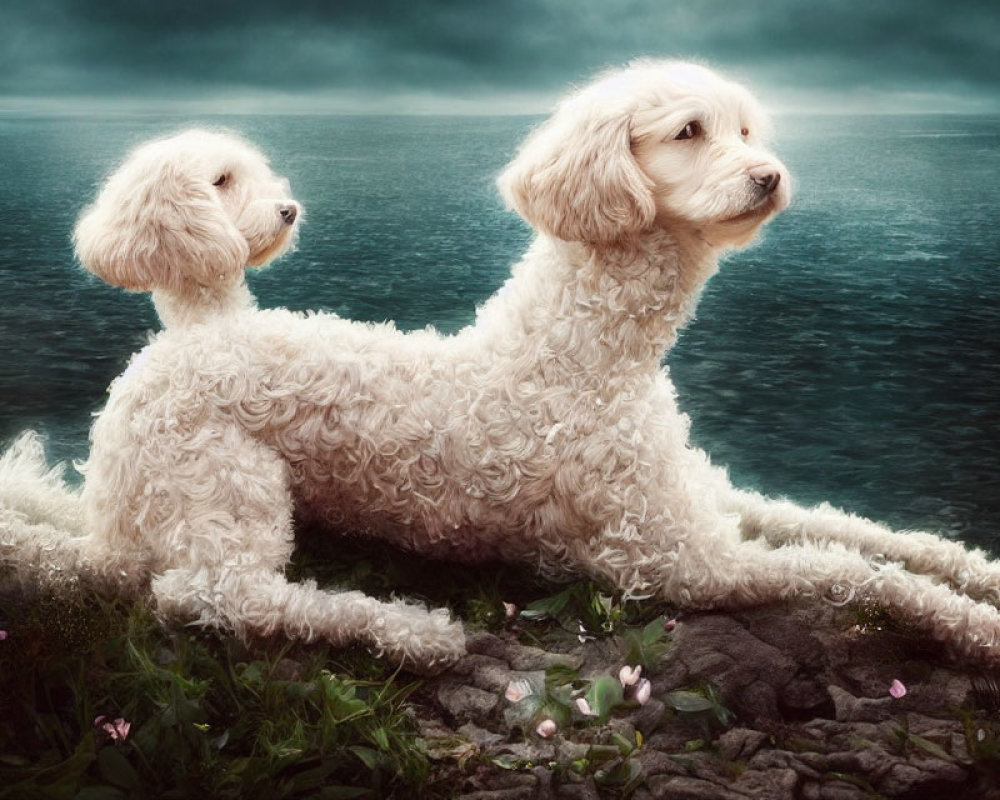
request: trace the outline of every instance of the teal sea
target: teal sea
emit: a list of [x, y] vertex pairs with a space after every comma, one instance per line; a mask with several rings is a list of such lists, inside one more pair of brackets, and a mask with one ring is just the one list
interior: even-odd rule
[[[698, 443], [729, 469], [734, 482], [809, 504], [824, 500], [899, 527], [937, 530], [1000, 553], [1000, 118], [983, 116], [832, 116], [779, 118], [776, 149], [795, 176], [796, 194], [792, 207], [771, 224], [758, 247], [728, 257], [667, 363]], [[47, 433], [51, 460], [85, 457], [91, 415], [103, 405], [106, 387], [157, 324], [148, 298], [111, 289], [84, 274], [74, 263], [69, 237], [75, 217], [127, 149], [145, 138], [196, 123], [239, 130], [264, 149], [307, 209], [299, 250], [251, 279], [261, 305], [322, 309], [361, 320], [394, 319], [400, 328], [454, 331], [473, 320], [476, 306], [500, 286], [531, 235], [501, 204], [492, 179], [536, 120], [525, 117], [262, 116], [189, 119], [151, 117], [21, 117], [0, 115], [0, 447], [28, 426]]]

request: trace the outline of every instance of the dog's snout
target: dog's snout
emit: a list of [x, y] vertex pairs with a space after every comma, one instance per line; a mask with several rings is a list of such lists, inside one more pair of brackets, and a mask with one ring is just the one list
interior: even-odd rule
[[279, 208], [279, 213], [284, 223], [290, 225], [294, 222], [298, 214], [298, 208], [294, 205], [290, 204], [288, 205], [284, 205]]
[[749, 174], [754, 183], [761, 187], [768, 193], [774, 192], [780, 181], [780, 173], [771, 166], [763, 166], [750, 169]]

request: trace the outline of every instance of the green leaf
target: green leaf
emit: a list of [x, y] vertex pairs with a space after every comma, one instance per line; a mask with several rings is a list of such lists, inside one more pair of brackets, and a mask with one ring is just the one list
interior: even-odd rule
[[606, 676], [595, 679], [586, 694], [586, 698], [591, 710], [601, 719], [605, 719], [616, 706], [621, 705], [624, 701], [624, 695], [622, 685], [618, 679]]
[[614, 732], [612, 735], [612, 740], [617, 746], [622, 757], [627, 757], [636, 749], [636, 745], [634, 741], [630, 741], [619, 732]]
[[908, 738], [914, 745], [924, 750], [937, 758], [950, 762], [955, 762], [955, 758], [941, 747], [933, 742], [915, 734], [909, 734]]
[[644, 645], [649, 646], [667, 638], [664, 626], [664, 621], [663, 617], [657, 617], [643, 628], [641, 638]]
[[136, 790], [140, 787], [140, 780], [137, 772], [117, 747], [107, 746], [100, 750], [97, 757], [98, 768], [103, 778], [113, 785], [129, 791]]
[[552, 596], [534, 602], [528, 605], [520, 614], [522, 618], [530, 620], [539, 620], [558, 617], [566, 608], [571, 598], [574, 589], [571, 585], [567, 590]]
[[381, 750], [386, 751], [390, 751], [390, 745], [387, 731], [383, 727], [378, 727], [371, 731], [371, 737]]
[[317, 767], [305, 770], [294, 775], [289, 782], [289, 786], [297, 793], [312, 791], [321, 788], [335, 767], [333, 763], [327, 762]]
[[[95, 759], [95, 743], [93, 733], [88, 733], [82, 738], [73, 755], [64, 761], [43, 770], [27, 781], [16, 785], [3, 787], [10, 790], [20, 786], [34, 790], [44, 785], [44, 796], [52, 798], [72, 797], [80, 783], [82, 775], [87, 771]], [[23, 795], [12, 791], [9, 797], [18, 797]]]
[[371, 748], [360, 746], [353, 746], [348, 749], [360, 759], [367, 769], [372, 770], [376, 768], [378, 761], [378, 752]]
[[504, 718], [509, 726], [516, 726], [527, 727], [531, 721], [539, 714], [546, 701], [546, 695], [541, 693], [534, 693], [513, 704], [504, 710]]
[[681, 690], [668, 693], [666, 697], [667, 703], [676, 710], [682, 713], [699, 713], [709, 711], [713, 709], [714, 705], [712, 701], [702, 695], [695, 692]]
[[559, 687], [569, 684], [572, 689], [572, 684], [578, 681], [579, 677], [578, 671], [567, 665], [558, 663], [552, 665], [545, 670], [545, 687], [550, 692]]
[[506, 770], [517, 770], [521, 762], [517, 757], [511, 754], [501, 754], [494, 757], [489, 757], [487, 760], [494, 765]]
[[239, 675], [240, 680], [247, 684], [262, 684], [266, 682], [267, 676], [269, 671], [266, 664], [261, 661], [255, 661], [245, 665]]
[[592, 745], [588, 748], [585, 759], [594, 764], [598, 764], [619, 758], [621, 754], [619, 748], [609, 745]]
[[595, 772], [594, 778], [596, 785], [604, 787], [615, 787], [630, 788], [636, 784], [641, 777], [642, 767], [636, 759], [626, 759], [610, 770], [599, 770]]

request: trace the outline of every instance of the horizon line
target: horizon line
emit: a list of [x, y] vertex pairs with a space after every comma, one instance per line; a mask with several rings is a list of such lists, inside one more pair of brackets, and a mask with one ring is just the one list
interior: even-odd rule
[[[185, 98], [170, 96], [138, 98], [120, 95], [58, 96], [0, 95], [0, 116], [102, 116], [303, 116], [502, 117], [539, 116], [551, 113], [560, 97], [558, 93], [525, 92], [497, 93], [488, 99], [430, 93], [384, 94], [364, 94], [349, 92], [311, 96], [298, 94], [243, 92], [220, 96]], [[944, 96], [932, 93], [902, 92], [865, 92], [819, 94], [775, 91], [763, 93], [765, 105], [774, 116], [799, 116], [993, 115], [1000, 114], [1000, 103], [990, 98]]]

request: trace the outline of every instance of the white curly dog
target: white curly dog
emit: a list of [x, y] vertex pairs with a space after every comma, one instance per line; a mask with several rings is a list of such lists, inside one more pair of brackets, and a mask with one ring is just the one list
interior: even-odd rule
[[[476, 324], [450, 337], [343, 320], [331, 315], [254, 309], [244, 293], [241, 270], [191, 293], [191, 260], [177, 254], [134, 277], [139, 265], [92, 236], [85, 216], [76, 239], [82, 263], [117, 285], [150, 290], [168, 326], [112, 388], [109, 403], [95, 425], [84, 493], [89, 560], [149, 574], [160, 609], [205, 622], [250, 630], [368, 641], [416, 665], [444, 664], [462, 650], [461, 630], [442, 615], [286, 583], [281, 574], [292, 547], [292, 508], [337, 530], [380, 537], [397, 545], [453, 560], [516, 559], [555, 573], [586, 573], [634, 595], [653, 595], [690, 608], [739, 607], [793, 598], [876, 601], [966, 655], [1000, 659], [1000, 568], [981, 553], [927, 533], [899, 533], [824, 505], [811, 510], [736, 489], [688, 439], [689, 419], [679, 411], [662, 358], [688, 319], [722, 252], [750, 244], [763, 223], [788, 204], [790, 182], [785, 167], [763, 146], [766, 121], [749, 92], [698, 65], [646, 60], [606, 75], [566, 98], [526, 142], [498, 180], [503, 196], [539, 234], [502, 289], [480, 309]], [[94, 213], [104, 214], [115, 198], [102, 196]]]

